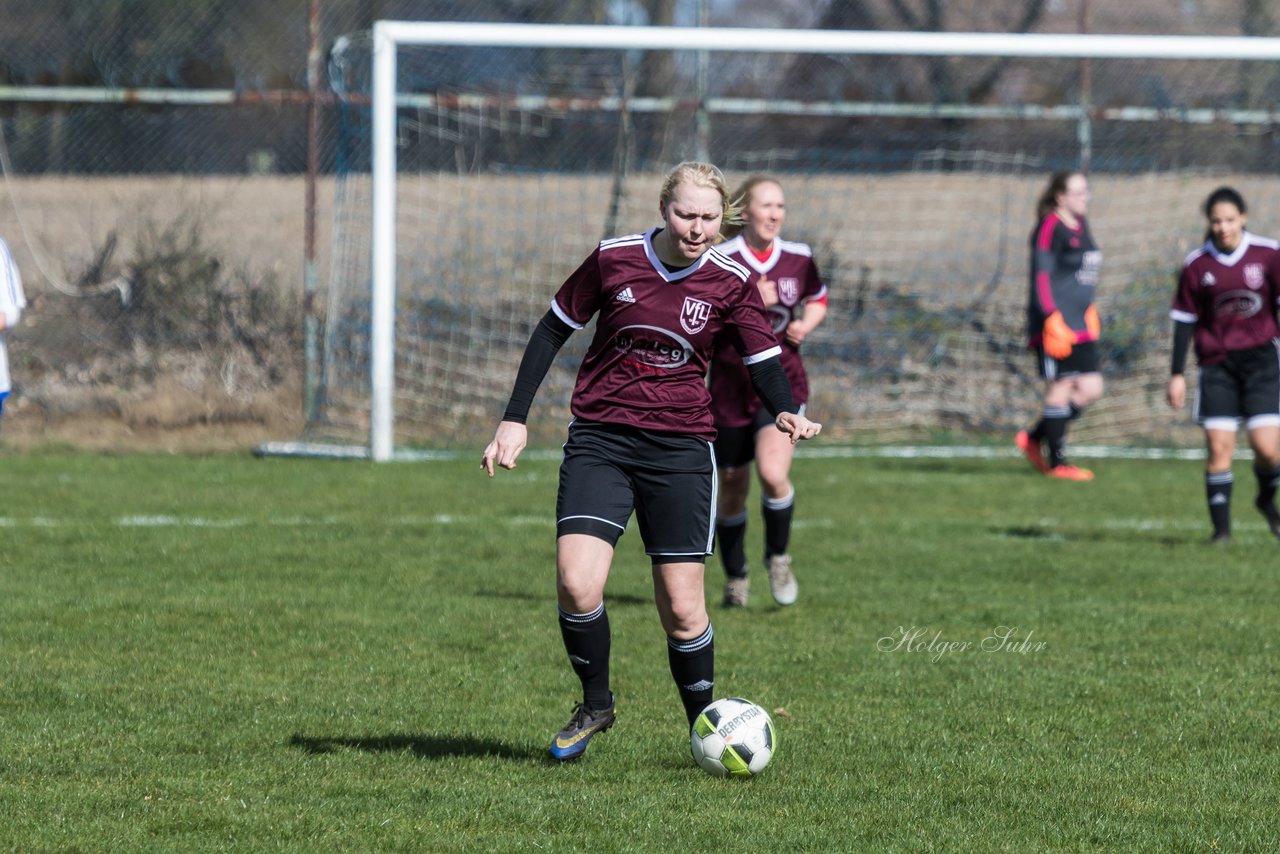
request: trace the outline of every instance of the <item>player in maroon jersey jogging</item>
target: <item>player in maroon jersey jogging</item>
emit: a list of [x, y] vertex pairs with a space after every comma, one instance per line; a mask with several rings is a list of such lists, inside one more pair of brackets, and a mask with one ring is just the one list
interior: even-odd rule
[[[752, 459], [761, 485], [764, 529], [764, 561], [773, 597], [780, 606], [795, 603], [799, 591], [788, 549], [794, 508], [795, 491], [789, 475], [795, 445], [773, 427], [772, 418], [753, 389], [747, 369], [732, 348], [717, 349], [710, 371], [712, 407], [718, 433], [715, 445], [720, 476], [717, 522], [717, 546], [726, 576], [723, 604], [729, 607], [746, 607], [749, 593], [748, 567], [744, 547]], [[759, 289], [781, 349], [782, 364], [791, 385], [792, 400], [804, 414], [810, 390], [800, 351], [801, 342], [825, 319], [828, 295], [807, 244], [781, 240], [779, 233], [786, 216], [785, 195], [779, 180], [758, 174], [746, 180], [733, 197], [745, 221], [741, 233], [717, 248], [749, 270], [749, 282]]]
[[549, 747], [553, 759], [574, 760], [584, 753], [590, 738], [615, 723], [615, 704], [609, 681], [610, 631], [603, 595], [614, 551], [633, 511], [651, 564], [657, 609], [667, 640], [669, 666], [689, 723], [711, 700], [714, 681], [713, 634], [706, 608], [703, 584], [704, 563], [713, 543], [716, 472], [712, 443], [716, 435], [705, 378], [715, 336], [725, 334], [746, 365], [777, 429], [794, 441], [815, 437], [821, 427], [796, 411], [765, 308], [745, 269], [714, 248], [726, 213], [733, 214], [721, 172], [711, 164], [684, 162], [666, 177], [658, 201], [663, 225], [648, 232], [604, 240], [564, 282], [529, 340], [505, 413], [481, 460], [491, 478], [496, 467], [513, 468], [527, 441], [526, 418], [537, 389], [566, 338], [596, 317], [596, 332], [580, 366], [571, 402], [573, 416], [564, 450], [557, 501], [557, 594], [561, 632], [570, 663], [582, 684], [583, 698]]
[[1086, 221], [1090, 190], [1085, 174], [1074, 171], [1055, 172], [1037, 204], [1037, 226], [1032, 235], [1028, 327], [1029, 346], [1037, 352], [1040, 373], [1047, 383], [1041, 418], [1031, 430], [1017, 433], [1015, 443], [1035, 468], [1046, 476], [1075, 481], [1093, 480], [1093, 472], [1067, 463], [1065, 452], [1068, 424], [1102, 395], [1103, 381], [1099, 368], [1098, 340], [1101, 325], [1093, 302], [1102, 259]]
[[1185, 405], [1186, 391], [1184, 372], [1189, 345], [1193, 343], [1200, 371], [1195, 414], [1206, 435], [1206, 497], [1213, 530], [1211, 542], [1228, 543], [1231, 535], [1230, 509], [1233, 481], [1232, 463], [1238, 429], [1242, 420], [1254, 455], [1254, 471], [1258, 488], [1255, 504], [1275, 536], [1280, 537], [1280, 515], [1274, 503], [1280, 477], [1280, 355], [1276, 314], [1280, 291], [1280, 243], [1247, 232], [1247, 207], [1242, 195], [1230, 187], [1220, 187], [1209, 196], [1203, 208], [1209, 225], [1204, 245], [1186, 256], [1170, 314], [1175, 323], [1171, 373], [1167, 391], [1168, 402], [1176, 409]]

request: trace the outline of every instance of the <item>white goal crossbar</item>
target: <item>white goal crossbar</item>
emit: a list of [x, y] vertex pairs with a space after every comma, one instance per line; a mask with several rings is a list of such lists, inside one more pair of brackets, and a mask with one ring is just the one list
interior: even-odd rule
[[396, 266], [396, 86], [397, 52], [400, 45], [459, 46], [503, 48], [571, 48], [889, 55], [1216, 60], [1280, 61], [1280, 38], [1153, 36], [1085, 34], [938, 33], [723, 28], [684, 28], [379, 21], [373, 27], [372, 269], [370, 458], [380, 462], [393, 457]]

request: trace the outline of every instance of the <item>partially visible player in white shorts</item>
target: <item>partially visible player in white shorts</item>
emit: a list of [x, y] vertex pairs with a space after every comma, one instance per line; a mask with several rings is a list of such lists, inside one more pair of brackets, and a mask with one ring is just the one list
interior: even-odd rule
[[0, 238], [0, 415], [11, 388], [11, 383], [5, 335], [6, 331], [17, 325], [21, 315], [21, 310], [27, 305], [19, 272], [7, 245]]

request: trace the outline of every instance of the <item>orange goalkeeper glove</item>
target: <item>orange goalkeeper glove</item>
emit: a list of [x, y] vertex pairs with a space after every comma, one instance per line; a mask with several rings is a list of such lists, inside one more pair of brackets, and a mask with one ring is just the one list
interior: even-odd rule
[[1099, 338], [1101, 329], [1099, 316], [1095, 307], [1091, 305], [1086, 309], [1084, 316], [1086, 327], [1095, 340]]
[[1067, 325], [1060, 312], [1056, 311], [1045, 320], [1043, 331], [1043, 347], [1046, 354], [1055, 359], [1061, 360], [1070, 356], [1076, 339], [1075, 332]]

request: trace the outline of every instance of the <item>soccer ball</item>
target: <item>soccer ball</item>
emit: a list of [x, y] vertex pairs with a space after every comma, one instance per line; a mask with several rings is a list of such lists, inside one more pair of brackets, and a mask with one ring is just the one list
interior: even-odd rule
[[691, 731], [691, 749], [695, 762], [708, 773], [718, 776], [751, 777], [760, 773], [768, 766], [776, 750], [777, 739], [773, 723], [769, 715], [762, 707], [741, 698], [722, 698], [711, 703], [696, 718]]

